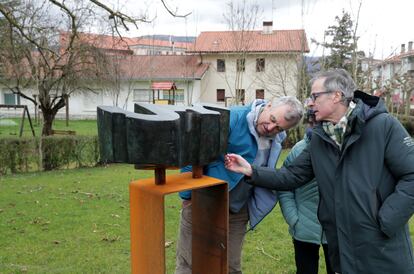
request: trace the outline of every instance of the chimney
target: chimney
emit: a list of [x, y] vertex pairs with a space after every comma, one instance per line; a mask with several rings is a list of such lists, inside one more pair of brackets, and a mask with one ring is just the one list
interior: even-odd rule
[[401, 44], [401, 54], [405, 53], [405, 44]]
[[408, 44], [408, 51], [412, 51], [413, 50], [412, 45], [413, 47], [413, 41], [409, 41]]
[[263, 32], [261, 33], [266, 34], [272, 34], [273, 28], [273, 22], [271, 21], [263, 21]]

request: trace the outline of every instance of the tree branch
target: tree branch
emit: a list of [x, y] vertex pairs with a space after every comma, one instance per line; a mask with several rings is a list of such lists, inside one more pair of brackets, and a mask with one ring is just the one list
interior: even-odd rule
[[122, 25], [128, 32], [129, 30], [127, 23], [133, 24], [138, 30], [138, 26], [137, 22], [142, 22], [147, 23], [151, 22], [145, 19], [147, 18], [135, 18], [127, 15], [127, 14], [117, 11], [116, 11], [105, 5], [98, 0], [88, 0], [92, 3], [106, 11], [109, 15], [109, 19], [114, 21], [115, 23], [115, 28], [119, 35], [119, 32], [117, 26], [117, 18], [121, 23]]
[[[19, 24], [14, 16], [13, 17], [12, 11], [2, 4], [0, 4], [0, 12], [6, 19], [9, 24], [17, 29], [20, 34], [30, 43], [34, 45], [39, 49], [42, 49], [53, 53], [54, 52], [47, 48], [42, 46], [24, 32], [23, 26]], [[45, 55], [44, 57], [42, 50], [40, 53], [45, 60]]]
[[165, 0], [161, 0], [162, 3], [164, 7], [173, 17], [177, 17], [184, 18], [190, 15], [192, 13], [190, 12], [184, 15], [179, 15], [176, 13], [171, 11], [171, 9], [167, 7], [166, 2], [165, 4]]

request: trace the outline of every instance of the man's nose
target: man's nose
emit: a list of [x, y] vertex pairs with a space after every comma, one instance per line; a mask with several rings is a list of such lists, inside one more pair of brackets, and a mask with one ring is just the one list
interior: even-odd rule
[[268, 127], [267, 128], [269, 132], [273, 132], [277, 126], [277, 124], [272, 122], [268, 125]]
[[314, 105], [314, 101], [313, 100], [309, 100], [307, 103], [307, 107], [312, 108]]

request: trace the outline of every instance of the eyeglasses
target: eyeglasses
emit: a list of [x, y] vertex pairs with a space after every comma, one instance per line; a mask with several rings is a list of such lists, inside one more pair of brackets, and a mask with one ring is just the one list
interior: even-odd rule
[[309, 99], [310, 98], [314, 103], [318, 97], [324, 94], [327, 94], [333, 92], [331, 91], [322, 91], [324, 92], [319, 92], [311, 94], [310, 95]]

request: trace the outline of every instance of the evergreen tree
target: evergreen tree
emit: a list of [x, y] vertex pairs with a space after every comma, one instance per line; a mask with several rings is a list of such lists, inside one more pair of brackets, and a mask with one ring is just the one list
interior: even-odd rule
[[353, 22], [349, 13], [343, 10], [341, 17], [337, 16], [335, 17], [336, 25], [329, 26], [325, 32], [325, 36], [331, 41], [321, 44], [326, 48], [330, 49], [331, 53], [326, 59], [324, 63], [325, 68], [343, 68], [352, 73], [352, 60], [354, 52], [357, 48], [356, 39], [354, 39], [353, 30]]

